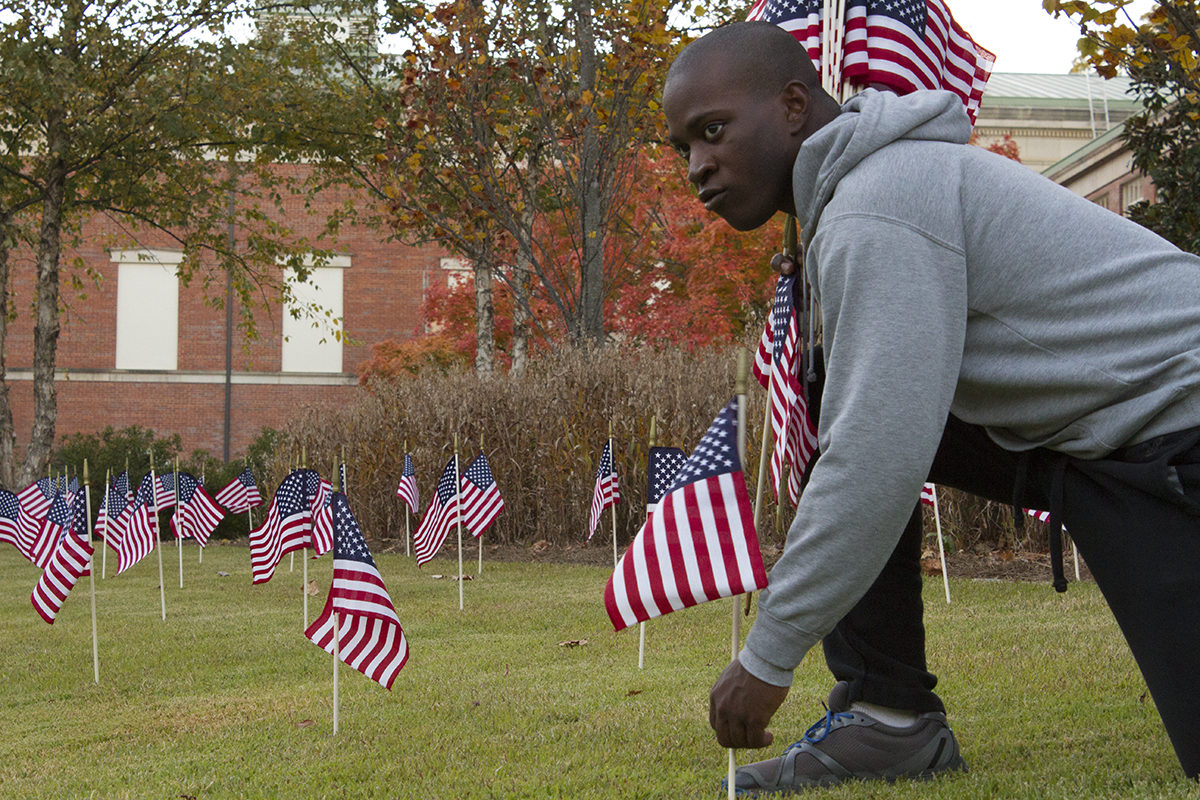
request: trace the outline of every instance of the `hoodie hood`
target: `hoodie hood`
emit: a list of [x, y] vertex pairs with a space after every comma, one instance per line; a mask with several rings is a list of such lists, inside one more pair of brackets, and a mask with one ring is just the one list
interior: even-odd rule
[[814, 233], [822, 211], [842, 178], [866, 158], [882, 148], [898, 140], [926, 140], [965, 144], [969, 141], [972, 127], [961, 99], [949, 91], [918, 91], [902, 97], [891, 93], [868, 89], [856, 95], [843, 105], [841, 114], [806, 140], [799, 151], [793, 172], [793, 186], [798, 220], [802, 226], [804, 247], [808, 245]]

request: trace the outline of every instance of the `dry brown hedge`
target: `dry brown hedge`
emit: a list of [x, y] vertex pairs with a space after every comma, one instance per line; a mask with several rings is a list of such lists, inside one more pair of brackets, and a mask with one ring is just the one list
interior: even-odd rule
[[[472, 373], [432, 374], [372, 384], [347, 405], [307, 407], [283, 429], [284, 443], [269, 461], [264, 483], [273, 488], [301, 459], [327, 476], [345, 453], [350, 501], [367, 535], [383, 539], [403, 539], [406, 530], [405, 509], [395, 493], [405, 451], [413, 455], [423, 511], [458, 439], [463, 468], [483, 447], [507, 506], [485, 536], [491, 542], [528, 545], [543, 539], [560, 546], [584, 543], [597, 465], [611, 422], [622, 498], [617, 511], [618, 543], [628, 543], [644, 519], [648, 442], [652, 415], [657, 419], [657, 443], [691, 451], [721, 408], [735, 393], [736, 348], [692, 354], [674, 350], [608, 348], [598, 352], [568, 350], [541, 356], [522, 380], [503, 374], [484, 380]], [[1039, 524], [1025, 525], [1025, 534], [1016, 535], [1009, 509], [942, 488], [942, 525], [951, 547], [1017, 545], [1018, 549], [1038, 549]], [[752, 498], [759, 459], [765, 392], [749, 379], [747, 461], [744, 466]], [[783, 523], [776, 528], [776, 508], [768, 490], [759, 537], [765, 547], [782, 543], [790, 511], [785, 510]], [[612, 534], [611, 511], [606, 513], [592, 546], [609, 546]], [[932, 514], [926, 514], [926, 529], [933, 531]]]

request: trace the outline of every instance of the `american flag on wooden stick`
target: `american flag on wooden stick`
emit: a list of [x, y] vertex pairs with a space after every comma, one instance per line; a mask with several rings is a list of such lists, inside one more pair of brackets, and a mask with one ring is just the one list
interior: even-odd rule
[[793, 275], [779, 277], [771, 314], [757, 349], [752, 372], [757, 380], [770, 391], [771, 421], [774, 443], [769, 466], [770, 483], [777, 498], [781, 495], [781, 477], [785, 462], [790, 468], [788, 483], [788, 496], [793, 505], [798, 504], [801, 478], [818, 446], [816, 427], [811, 418], [799, 377], [801, 349], [799, 323], [793, 292], [797, 277]]
[[404, 464], [402, 474], [398, 485], [396, 494], [406, 503], [413, 514], [419, 513], [419, 495], [412, 458], [407, 452], [404, 456]]
[[20, 506], [18, 521], [19, 539], [20, 543], [18, 548], [26, 558], [33, 561], [33, 552], [44, 521], [57, 492], [53, 480], [47, 477], [38, 480], [28, 486], [16, 495]]
[[143, 479], [133, 501], [122, 513], [117, 522], [121, 535], [117, 548], [119, 558], [117, 575], [133, 566], [152, 551], [157, 544], [158, 538], [158, 520], [154, 502], [155, 489], [151, 474], [147, 474]]
[[390, 690], [396, 676], [406, 663], [409, 653], [408, 644], [391, 600], [344, 494], [340, 492], [332, 494], [331, 505], [334, 531], [333, 580], [322, 614], [305, 630], [305, 636], [329, 653], [334, 653], [335, 626], [338, 639], [338, 655], [340, 660]]
[[920, 498], [922, 504], [933, 506], [935, 501], [935, 494], [936, 488], [934, 484], [928, 482], [923, 485]]
[[97, 536], [115, 550], [118, 550], [122, 532], [116, 522], [129, 504], [133, 502], [133, 496], [130, 486], [128, 472], [123, 470], [108, 488], [101, 500], [95, 530]]
[[991, 52], [979, 46], [953, 18], [944, 0], [844, 0], [844, 28], [833, 33], [842, 43], [840, 54], [823, 54], [823, 19], [827, 8], [838, 5], [839, 0], [755, 0], [747, 19], [772, 22], [787, 30], [803, 44], [820, 72], [825, 66], [822, 59], [841, 58], [840, 82], [862, 87], [880, 83], [903, 95], [921, 89], [946, 89], [960, 97], [973, 124], [996, 58]]
[[246, 467], [239, 475], [217, 493], [214, 497], [216, 501], [231, 513], [243, 513], [248, 510], [262, 505], [263, 499], [250, 468]]
[[597, 471], [593, 499], [589, 516], [588, 527], [588, 541], [592, 538], [598, 525], [601, 515], [605, 508], [618, 503], [620, 499], [620, 494], [618, 478], [615, 468], [611, 438], [605, 444]]
[[482, 452], [468, 465], [462, 476], [462, 504], [463, 524], [475, 539], [479, 537], [506, 506], [500, 493], [486, 457]]
[[418, 567], [433, 559], [441, 547], [451, 528], [458, 523], [460, 507], [460, 495], [456, 481], [457, 469], [457, 455], [450, 459], [442, 473], [433, 496], [417, 531], [413, 535]]
[[178, 473], [179, 489], [179, 509], [170, 519], [170, 527], [176, 538], [193, 537], [201, 547], [206, 546], [212, 532], [226, 514], [191, 473]]
[[15, 494], [5, 489], [0, 488], [0, 542], [6, 542], [13, 545], [19, 552], [21, 548], [18, 525], [20, 506]]
[[753, 512], [737, 450], [737, 399], [726, 405], [679, 473], [676, 482], [653, 511], [622, 558], [605, 588], [605, 606], [616, 630], [699, 603], [765, 588], [767, 581], [753, 520]]
[[332, 547], [332, 542], [314, 536], [313, 517], [313, 505], [318, 502], [322, 481], [314, 469], [299, 469], [291, 472], [280, 484], [269, 506], [264, 522], [249, 534], [253, 583], [269, 582], [282, 556], [287, 553], [313, 547], [315, 555], [320, 555]]
[[31, 602], [35, 610], [48, 624], [53, 624], [68, 595], [80, 578], [89, 574], [91, 561], [94, 549], [87, 540], [87, 522], [82, 497], [72, 515], [72, 521], [68, 524], [31, 596]]

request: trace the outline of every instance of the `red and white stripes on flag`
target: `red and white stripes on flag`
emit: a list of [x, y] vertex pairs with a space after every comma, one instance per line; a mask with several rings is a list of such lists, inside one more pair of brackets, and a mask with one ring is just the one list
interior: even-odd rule
[[0, 487], [0, 542], [8, 542], [21, 551], [18, 523], [20, 512], [20, 507], [15, 494]]
[[242, 472], [216, 494], [213, 499], [231, 513], [243, 513], [250, 509], [262, 505], [263, 499], [257, 485], [253, 474], [248, 466]]
[[411, 454], [406, 453], [404, 457], [404, 464], [401, 477], [399, 481], [396, 493], [408, 506], [413, 515], [419, 512], [419, 496]]
[[1024, 509], [1029, 516], [1033, 517], [1039, 521], [1044, 523], [1049, 521], [1050, 515], [1049, 511], [1043, 511], [1031, 509]]
[[270, 580], [282, 556], [287, 553], [312, 547], [318, 556], [328, 551], [333, 543], [315, 535], [313, 527], [314, 505], [325, 502], [322, 487], [328, 485], [314, 469], [297, 469], [283, 479], [273, 496], [263, 523], [249, 534], [253, 583], [260, 584]]
[[799, 321], [793, 293], [797, 277], [793, 275], [779, 277], [771, 314], [755, 354], [753, 375], [770, 392], [771, 423], [774, 441], [769, 468], [770, 483], [777, 498], [781, 495], [781, 477], [785, 462], [789, 467], [788, 496], [793, 506], [798, 504], [802, 477], [809, 462], [818, 448], [817, 429], [810, 416], [799, 377], [800, 363], [800, 340]]
[[58, 544], [31, 595], [31, 602], [35, 610], [48, 624], [52, 624], [71, 590], [82, 576], [88, 575], [94, 549], [86, 539], [86, 529], [82, 531], [70, 530]]
[[464, 472], [461, 480], [463, 524], [475, 539], [479, 537], [505, 507], [504, 501], [500, 493], [485, 455], [481, 452], [468, 466]]
[[620, 561], [605, 589], [605, 607], [616, 630], [689, 606], [764, 588], [768, 584], [753, 521], [753, 512], [737, 450], [737, 399], [727, 405], [681, 470], [673, 487], [653, 510]]
[[[862, 87], [880, 83], [903, 95], [921, 89], [944, 89], [959, 95], [973, 124], [995, 62], [995, 55], [975, 43], [969, 34], [954, 20], [944, 0], [844, 0], [844, 30], [833, 32], [836, 37], [842, 37], [840, 82]], [[805, 46], [818, 71], [823, 73], [823, 17], [826, 6], [836, 5], [838, 0], [755, 0], [747, 19], [772, 22], [787, 30]]]
[[592, 538], [599, 523], [601, 515], [605, 508], [620, 503], [620, 494], [618, 477], [616, 472], [611, 438], [605, 444], [597, 471], [593, 498], [588, 523], [588, 542]]
[[417, 530], [413, 535], [415, 551], [418, 567], [433, 559], [442, 545], [452, 526], [459, 524], [460, 494], [456, 480], [457, 472], [457, 455], [450, 459], [442, 473], [431, 501]]
[[936, 488], [934, 484], [926, 482], [922, 488], [920, 499], [921, 503], [926, 505], [933, 506], [935, 502], [935, 494]]
[[118, 525], [118, 521], [125, 510], [134, 500], [133, 494], [130, 489], [128, 472], [123, 470], [106, 490], [100, 505], [95, 530], [96, 535], [115, 551], [119, 550], [120, 541], [122, 537], [122, 530]]
[[212, 532], [224, 517], [225, 513], [194, 476], [188, 473], [180, 473], [179, 478], [179, 507], [170, 519], [170, 527], [176, 538], [193, 537], [201, 547], [205, 546]]
[[340, 660], [390, 690], [397, 674], [408, 660], [409, 648], [392, 602], [343, 492], [332, 495], [331, 504], [334, 532], [333, 580], [322, 614], [305, 630], [305, 636], [329, 653], [333, 654], [336, 621], [337, 649]]
[[[312, 498], [310, 503], [313, 517], [312, 528], [312, 538], [315, 555], [320, 555], [330, 551], [334, 545], [334, 528], [331, 508], [332, 490], [332, 485], [328, 480], [321, 478], [317, 485], [316, 493]], [[342, 473], [341, 484], [344, 490], [345, 485], [344, 470], [344, 463], [340, 468]]]
[[[18, 548], [27, 559], [35, 561], [34, 554], [43, 523], [56, 494], [55, 483], [51, 478], [42, 478], [29, 485], [16, 495], [19, 504], [18, 525]], [[44, 567], [46, 562], [44, 561], [40, 566]]]
[[122, 533], [117, 547], [118, 557], [118, 575], [130, 568], [151, 552], [158, 543], [158, 525], [157, 510], [154, 506], [154, 497], [155, 491], [151, 474], [147, 474], [143, 479], [133, 501], [122, 513], [118, 519], [116, 527]]

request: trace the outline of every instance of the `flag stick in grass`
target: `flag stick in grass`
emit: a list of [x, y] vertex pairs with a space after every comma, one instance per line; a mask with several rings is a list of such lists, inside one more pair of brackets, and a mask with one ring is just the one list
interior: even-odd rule
[[455, 471], [454, 484], [456, 493], [455, 504], [455, 511], [458, 542], [458, 576], [459, 608], [460, 612], [464, 609], [463, 591], [463, 582], [464, 576], [463, 571], [462, 546], [462, 509], [461, 486], [461, 475], [459, 469], [458, 454], [458, 436], [457, 431], [454, 436], [454, 467]]
[[109, 523], [109, 515], [111, 514], [112, 506], [110, 499], [110, 489], [111, 467], [106, 472], [103, 505], [106, 511], [101, 534], [103, 538], [103, 546], [101, 576], [102, 581], [105, 577], [106, 569], [107, 551], [109, 548], [109, 535], [108, 531]]
[[[744, 463], [746, 455], [746, 439], [745, 435], [746, 417], [747, 375], [748, 371], [746, 353], [744, 349], [738, 348], [736, 386], [737, 399], [737, 452], [740, 463]], [[740, 645], [740, 628], [739, 601], [735, 595], [731, 600], [731, 661], [737, 659]], [[736, 749], [728, 748], [728, 799], [734, 800], [736, 793]]]
[[[481, 530], [477, 537], [478, 565], [477, 575], [482, 575], [483, 547], [483, 531]], [[480, 455], [483, 456], [484, 450], [484, 438], [482, 432], [480, 435]]]
[[86, 515], [84, 519], [84, 523], [88, 530], [88, 544], [93, 546], [93, 553], [89, 567], [90, 606], [92, 633], [92, 645], [94, 684], [99, 685], [98, 637], [96, 611], [94, 555], [94, 541], [90, 524], [91, 514], [90, 487], [88, 461], [84, 459], [83, 476]]
[[940, 513], [938, 499], [935, 485], [931, 483], [924, 483], [921, 500], [923, 504], [932, 506], [935, 519], [940, 561], [942, 570], [945, 594], [947, 603], [951, 604], [951, 600], [942, 529], [940, 523]]
[[157, 477], [154, 464], [153, 451], [149, 450], [150, 459], [151, 495], [151, 510], [150, 517], [154, 540], [152, 544], [157, 553], [161, 612], [161, 618], [164, 622], [166, 618], [165, 593], [165, 585], [162, 560], [161, 536], [158, 527], [158, 510], [156, 484]]
[[[199, 544], [198, 540], [198, 563], [202, 564], [203, 556], [204, 546]], [[203, 489], [205, 482], [205, 475], [202, 471], [199, 481], [199, 487]]]
[[[618, 562], [616, 501], [611, 504], [613, 526], [612, 537], [614, 564], [614, 570], [617, 566]], [[609, 445], [612, 456], [614, 474], [616, 471], [615, 466], [616, 462], [615, 449], [613, 433], [613, 423], [610, 418], [609, 433]]]
[[[644, 669], [645, 642], [646, 628], [646, 621], [642, 619], [639, 623], [639, 643], [638, 670]], [[652, 451], [657, 444], [656, 417], [656, 413], [652, 415], [648, 440], [648, 453]], [[653, 507], [648, 501], [646, 509], [646, 519], [648, 520]]]
[[175, 503], [173, 513], [173, 519], [175, 522], [175, 528], [177, 547], [179, 566], [179, 587], [182, 591], [184, 587], [182, 541], [184, 533], [182, 526], [182, 519], [179, 512], [179, 504], [180, 500], [179, 489], [180, 478], [179, 463], [178, 456], [175, 461], [174, 483], [174, 499]]

